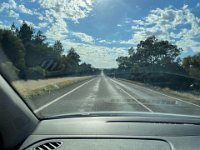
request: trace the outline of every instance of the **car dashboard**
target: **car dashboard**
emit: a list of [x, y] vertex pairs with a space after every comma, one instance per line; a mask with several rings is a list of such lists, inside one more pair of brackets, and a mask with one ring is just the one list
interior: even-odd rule
[[60, 150], [79, 150], [90, 149], [101, 150], [105, 149], [114, 150], [181, 150], [200, 150], [200, 124], [184, 123], [178, 123], [163, 121], [157, 122], [145, 120], [143, 121], [130, 117], [75, 117], [73, 118], [53, 119], [45, 120], [41, 121], [38, 125], [34, 131], [25, 141], [22, 145], [20, 149], [27, 150], [51, 150], [55, 149]]

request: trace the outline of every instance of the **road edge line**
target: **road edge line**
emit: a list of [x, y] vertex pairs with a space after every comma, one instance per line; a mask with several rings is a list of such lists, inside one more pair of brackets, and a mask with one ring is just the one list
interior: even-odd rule
[[37, 113], [42, 110], [54, 103], [58, 101], [64, 97], [70, 94], [83, 86], [88, 83], [94, 80], [96, 78], [93, 78], [88, 81], [82, 84], [77, 87], [66, 93], [61, 96], [60, 96], [48, 103], [38, 108], [33, 111], [35, 113]]
[[[121, 88], [120, 87], [121, 90], [134, 100], [139, 104], [149, 111], [150, 112], [155, 112], [152, 110], [141, 102], [133, 96], [131, 95], [127, 92]], [[110, 78], [110, 80], [114, 82], [120, 86], [119, 82], [118, 84], [116, 80], [115, 82], [114, 80]]]
[[[138, 85], [134, 83], [130, 83], [134, 85], [141, 87], [150, 91], [163, 95], [170, 98], [175, 99], [184, 103], [186, 103], [192, 105], [193, 105], [200, 108], [200, 105], [195, 104], [191, 102], [188, 102], [179, 98], [168, 95], [161, 92], [158, 92], [158, 91], [147, 88], [140, 85]], [[129, 82], [125, 80], [121, 80], [121, 81], [128, 82], [128, 84]], [[119, 80], [121, 79], [116, 79]], [[131, 80], [130, 79], [130, 81], [131, 81]]]

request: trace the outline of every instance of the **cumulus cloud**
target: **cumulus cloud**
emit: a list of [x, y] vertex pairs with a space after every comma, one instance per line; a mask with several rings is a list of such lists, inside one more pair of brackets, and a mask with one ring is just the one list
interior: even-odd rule
[[[47, 31], [46, 35], [55, 40], [61, 40], [67, 37], [67, 35], [66, 35], [69, 31], [68, 32], [67, 24], [66, 20], [71, 20], [75, 22], [76, 23], [78, 23], [78, 20], [83, 18], [87, 17], [89, 13], [92, 9], [92, 6], [93, 0], [56, 0], [52, 1], [46, 0], [39, 0], [39, 3], [44, 10], [44, 14], [38, 14], [39, 18], [39, 20], [46, 22], [48, 22], [50, 28]], [[82, 40], [86, 42], [92, 42], [92, 37], [85, 34], [77, 33], [73, 34], [78, 37]]]
[[[43, 28], [48, 26], [48, 28], [46, 32], [46, 35], [50, 37], [53, 40], [61, 40], [67, 37], [66, 35], [68, 32], [67, 24], [67, 20], [71, 20], [75, 22], [76, 23], [78, 23], [78, 20], [87, 17], [92, 10], [92, 8], [93, 0], [55, 0], [51, 1], [47, 0], [38, 0], [37, 2], [40, 6], [44, 10], [41, 12], [36, 11], [38, 10], [32, 10], [28, 8], [23, 4], [17, 4], [14, 0], [10, 0], [7, 2], [3, 2], [0, 6], [0, 12], [6, 10], [9, 12], [9, 17], [14, 17], [16, 18], [20, 16], [15, 11], [31, 15], [36, 15], [41, 22], [38, 23], [38, 26], [32, 24], [35, 28], [41, 27]], [[90, 42], [90, 44], [93, 40], [91, 36], [88, 36], [85, 34], [78, 33], [75, 35], [86, 42]], [[30, 1], [32, 2], [36, 2], [35, 0]]]
[[[29, 9], [24, 6], [25, 5], [16, 5], [18, 4], [14, 1], [16, 0], [9, 0], [8, 2], [4, 2], [1, 4], [0, 5], [0, 12], [4, 11], [5, 10], [12, 10], [12, 11], [16, 10], [22, 13], [29, 14], [33, 14], [33, 12]], [[8, 11], [10, 12], [8, 13], [14, 13], [12, 12]], [[15, 15], [16, 17], [16, 12]]]
[[0, 12], [4, 11], [6, 9], [15, 9], [17, 6], [16, 2], [13, 0], [9, 0], [6, 4], [6, 2], [1, 3], [0, 6]]
[[19, 14], [12, 10], [10, 10], [8, 16], [11, 17], [15, 18], [19, 18]]
[[[33, 22], [25, 21], [30, 25], [37, 29], [38, 28], [47, 28], [45, 34], [48, 38], [49, 42], [57, 40], [61, 40], [61, 41], [66, 49], [70, 49], [71, 47], [75, 48], [81, 57], [83, 62], [90, 63], [95, 67], [104, 67], [102, 68], [111, 67], [117, 67], [116, 59], [118, 56], [122, 56], [127, 55], [126, 48], [111, 48], [104, 46], [98, 46], [94, 44], [95, 39], [91, 36], [81, 32], [69, 32], [67, 23], [69, 19], [75, 23], [79, 23], [79, 20], [88, 17], [93, 8], [93, 0], [56, 0], [52, 1], [46, 0], [37, 0], [39, 1], [32, 0], [32, 2], [37, 2], [44, 10], [39, 12], [36, 10], [31, 10], [27, 8], [23, 5], [16, 4], [14, 0], [11, 0], [7, 3], [3, 3], [0, 7], [0, 11], [11, 9], [27, 14], [36, 15], [40, 22], [38, 22], [37, 27]], [[72, 41], [67, 36], [72, 35], [80, 39], [81, 41], [80, 43]], [[100, 40], [99, 43], [112, 43], [104, 40]], [[19, 23], [23, 23], [21, 18], [17, 20]], [[11, 11], [13, 15], [14, 11]], [[0, 26], [4, 26], [1, 23]]]
[[94, 42], [94, 38], [91, 36], [84, 33], [78, 32], [73, 32], [73, 35], [77, 37], [82, 41], [88, 43], [93, 43]]
[[109, 44], [120, 43], [120, 41], [113, 40], [107, 41], [109, 40], [100, 39], [96, 39], [96, 42], [105, 44]]
[[18, 8], [19, 11], [23, 13], [32, 15], [33, 14], [32, 10], [31, 10], [27, 8], [23, 5], [19, 5]]
[[117, 58], [119, 56], [126, 56], [128, 55], [127, 48], [119, 47], [118, 48], [116, 47], [111, 48], [104, 46], [95, 46], [97, 45], [78, 43], [72, 42], [68, 40], [64, 40], [63, 43], [64, 47], [67, 47], [69, 50], [72, 46], [77, 51], [80, 56], [82, 61], [88, 63], [92, 64], [94, 67], [101, 68], [112, 68], [117, 67], [116, 57]]
[[139, 43], [139, 41], [146, 39], [148, 36], [155, 35], [157, 38], [170, 41], [173, 42], [185, 50], [192, 49], [193, 51], [197, 51], [200, 52], [200, 49], [197, 42], [195, 42], [195, 38], [200, 34], [200, 28], [199, 24], [200, 22], [200, 18], [194, 15], [188, 7], [189, 6], [185, 5], [180, 9], [175, 9], [171, 7], [166, 8], [162, 9], [158, 8], [150, 11], [150, 13], [144, 18], [140, 20], [133, 20], [133, 24], [132, 29], [133, 31], [132, 38], [126, 41], [121, 41], [121, 43], [126, 44], [133, 44], [135, 45]]
[[59, 15], [59, 17], [67, 19], [71, 19], [71, 20], [79, 22], [78, 21], [79, 19], [87, 17], [89, 13], [92, 9], [92, 4], [93, 0], [56, 0], [52, 1], [46, 0], [39, 0], [40, 5], [45, 9], [53, 10], [55, 12], [52, 15], [55, 17]]
[[99, 43], [109, 44], [113, 43], [112, 42], [105, 40], [98, 40]]
[[1, 21], [0, 22], [0, 28], [3, 29], [10, 29], [10, 26], [6, 25]]
[[48, 25], [48, 23], [46, 22], [42, 22], [38, 24], [38, 27], [43, 28], [47, 27]]
[[200, 6], [200, 2], [196, 4], [196, 7], [199, 8]]
[[117, 24], [117, 27], [122, 27], [122, 24]]
[[67, 24], [62, 18], [57, 18], [56, 20], [51, 27], [47, 30], [46, 35], [49, 39], [54, 40], [64, 40], [67, 36], [66, 34], [68, 33]]
[[[35, 29], [39, 29], [39, 26], [35, 25], [33, 22], [29, 21], [25, 21], [27, 24]], [[18, 24], [22, 24], [24, 20], [18, 19], [20, 20], [16, 20], [20, 23]]]

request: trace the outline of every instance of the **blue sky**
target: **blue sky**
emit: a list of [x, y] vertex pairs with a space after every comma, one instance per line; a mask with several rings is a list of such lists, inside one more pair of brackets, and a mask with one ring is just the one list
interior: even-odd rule
[[119, 56], [126, 56], [128, 53], [127, 49], [136, 46], [140, 40], [143, 40], [149, 36], [154, 35], [159, 39], [168, 40], [184, 50], [181, 55], [182, 58], [200, 52], [200, 2], [197, 0], [32, 0], [28, 1], [18, 0], [9, 0], [7, 1], [1, 0], [0, 7], [0, 28], [9, 28], [13, 22], [19, 27], [24, 19], [35, 28], [35, 31], [40, 30], [46, 35], [50, 44], [59, 39], [63, 43], [65, 50], [65, 54], [72, 47], [74, 47], [81, 57], [84, 62], [90, 63], [95, 67], [106, 68], [113, 67], [117, 67], [116, 58]]

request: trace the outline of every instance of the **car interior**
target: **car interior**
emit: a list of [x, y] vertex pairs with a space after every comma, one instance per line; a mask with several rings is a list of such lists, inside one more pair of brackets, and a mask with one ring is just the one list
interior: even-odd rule
[[34, 115], [29, 107], [24, 103], [20, 97], [2, 76], [0, 76], [0, 98], [1, 96], [0, 105], [0, 149], [43, 150], [51, 150], [56, 149], [61, 150], [74, 149], [78, 150], [79, 149], [117, 149], [158, 150], [190, 150], [188, 149], [196, 150], [200, 149], [200, 118], [179, 116], [161, 115], [144, 115], [140, 114], [122, 116], [119, 114], [109, 113], [109, 115], [103, 114], [99, 115], [91, 113], [83, 114], [78, 116], [76, 115], [62, 118], [56, 117], [52, 119], [41, 120]]
[[200, 0], [79, 0], [0, 0], [0, 150], [200, 150]]

